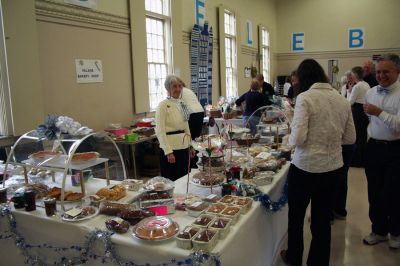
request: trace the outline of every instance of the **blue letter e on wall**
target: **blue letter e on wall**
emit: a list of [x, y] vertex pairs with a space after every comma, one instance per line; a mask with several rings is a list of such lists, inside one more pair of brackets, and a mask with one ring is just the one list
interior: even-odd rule
[[304, 51], [304, 43], [305, 35], [302, 31], [301, 33], [292, 33], [292, 43], [291, 48], [292, 46], [292, 51]]
[[351, 49], [355, 49], [359, 48], [360, 49], [364, 47], [364, 29], [360, 28], [351, 28], [348, 30], [349, 34], [349, 48]]

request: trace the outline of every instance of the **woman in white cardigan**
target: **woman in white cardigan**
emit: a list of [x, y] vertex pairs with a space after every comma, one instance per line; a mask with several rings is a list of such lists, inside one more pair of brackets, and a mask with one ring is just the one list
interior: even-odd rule
[[188, 173], [189, 146], [191, 142], [189, 124], [188, 126], [189, 113], [188, 109], [181, 99], [182, 87], [178, 77], [172, 75], [166, 76], [165, 86], [168, 92], [168, 98], [160, 102], [156, 110], [156, 134], [160, 144], [160, 163], [161, 175], [174, 181]]

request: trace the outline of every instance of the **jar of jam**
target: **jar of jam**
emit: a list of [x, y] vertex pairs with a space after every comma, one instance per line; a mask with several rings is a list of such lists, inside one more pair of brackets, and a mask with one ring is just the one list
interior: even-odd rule
[[1, 187], [0, 190], [0, 204], [7, 203], [7, 188], [5, 187]]
[[36, 210], [36, 206], [35, 193], [33, 190], [26, 190], [24, 194], [25, 206], [25, 210], [28, 211], [32, 211]]
[[18, 192], [19, 193], [14, 193], [14, 195], [12, 199], [12, 200], [14, 203], [14, 208], [16, 209], [20, 209], [25, 207], [25, 204], [24, 193]]
[[46, 215], [49, 216], [54, 216], [56, 211], [56, 199], [54, 198], [44, 198], [43, 200], [45, 207]]

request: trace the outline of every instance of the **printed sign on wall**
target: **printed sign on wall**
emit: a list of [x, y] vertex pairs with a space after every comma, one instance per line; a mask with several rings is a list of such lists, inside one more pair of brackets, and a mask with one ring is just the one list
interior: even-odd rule
[[305, 45], [304, 47], [305, 40], [305, 36], [304, 32], [298, 32], [296, 33], [292, 33], [291, 44], [291, 50], [295, 52], [304, 51]]
[[88, 59], [75, 59], [76, 66], [77, 82], [78, 83], [90, 83], [103, 82], [102, 64], [102, 60]]
[[253, 42], [253, 37], [252, 26], [252, 22], [249, 20], [247, 20], [246, 23], [247, 38], [247, 42], [246, 40], [248, 46], [252, 46]]
[[205, 0], [196, 0], [196, 24], [198, 25], [202, 25], [204, 24], [205, 16]]
[[360, 49], [364, 48], [364, 44], [365, 32], [363, 28], [349, 28], [348, 31], [348, 37], [349, 41], [348, 45], [349, 49]]

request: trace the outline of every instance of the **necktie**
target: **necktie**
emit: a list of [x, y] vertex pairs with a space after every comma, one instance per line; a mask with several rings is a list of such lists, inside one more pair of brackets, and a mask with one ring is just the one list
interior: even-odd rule
[[190, 114], [189, 110], [187, 106], [184, 102], [180, 101], [180, 104], [181, 108], [184, 118], [185, 121], [188, 121], [190, 116]]
[[379, 85], [378, 84], [377, 91], [378, 93], [382, 94], [386, 94], [390, 91], [388, 89], [383, 87]]

